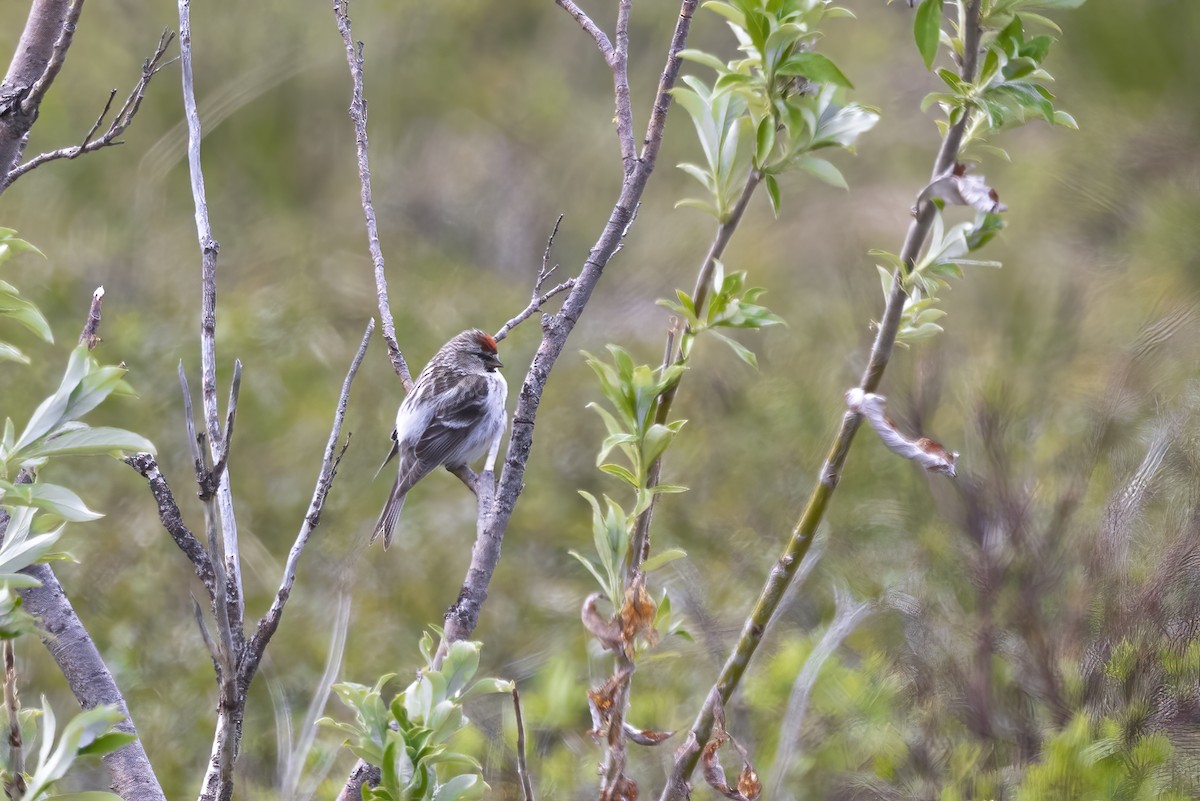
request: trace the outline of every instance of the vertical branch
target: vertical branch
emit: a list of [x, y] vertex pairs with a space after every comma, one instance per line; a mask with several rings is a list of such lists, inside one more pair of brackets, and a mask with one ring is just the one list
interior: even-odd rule
[[543, 337], [520, 389], [503, 470], [492, 503], [484, 504], [481, 496], [477, 539], [467, 577], [457, 600], [445, 614], [444, 643], [467, 638], [474, 629], [499, 557], [502, 540], [523, 485], [524, 472], [532, 449], [534, 428], [538, 407], [550, 374], [605, 268], [620, 246], [633, 219], [656, 161], [671, 98], [670, 93], [682, 64], [679, 54], [686, 42], [697, 0], [683, 0], [656, 94], [645, 146], [634, 170], [625, 176], [620, 194], [600, 235], [590, 252], [559, 313], [546, 320], [543, 326]]
[[535, 801], [526, 760], [525, 732], [522, 712], [518, 690], [514, 687], [512, 692], [517, 732], [517, 769], [523, 792], [523, 801]]
[[[209, 219], [200, 153], [202, 134], [195, 98], [191, 47], [190, 0], [178, 0], [180, 31], [179, 37], [183, 100], [188, 132], [188, 163], [198, 239], [202, 257], [201, 334], [202, 403], [205, 426], [211, 455], [214, 461], [220, 461], [228, 446], [221, 428], [217, 392], [215, 343], [217, 258], [220, 244], [214, 239]], [[227, 579], [227, 607], [235, 645], [240, 648], [244, 639], [243, 624], [244, 608], [237, 529], [228, 469], [220, 473], [217, 495]]]
[[334, 0], [333, 8], [338, 28], [341, 34], [351, 75], [353, 88], [349, 114], [354, 124], [361, 200], [365, 219], [369, 249], [371, 254], [383, 337], [387, 345], [388, 357], [406, 392], [411, 391], [413, 383], [410, 371], [399, 347], [389, 301], [388, 290], [372, 195], [366, 124], [367, 120], [367, 105], [364, 97], [363, 80], [364, 63], [362, 42], [354, 43], [348, 10], [348, 0]]
[[[86, 710], [104, 704], [115, 706], [126, 718], [114, 728], [137, 737], [137, 733], [122, 695], [90, 635], [79, 618], [49, 564], [35, 564], [23, 571], [40, 582], [42, 586], [21, 590], [25, 610], [41, 621], [40, 635], [48, 651], [62, 672], [81, 707]], [[136, 739], [123, 748], [102, 758], [110, 773], [111, 787], [124, 801], [165, 801], [165, 796], [140, 740]]]
[[[661, 801], [674, 801], [687, 797], [687, 783], [700, 757], [700, 744], [706, 741], [712, 729], [715, 704], [727, 702], [737, 687], [792, 579], [812, 543], [837, 484], [855, 434], [862, 420], [861, 413], [846, 412], [823, 466], [820, 476], [782, 554], [772, 568], [734, 648], [692, 726], [688, 740], [694, 746], [679, 754], [661, 797]], [[873, 392], [877, 387], [890, 360], [906, 296], [901, 277], [897, 274], [860, 383], [863, 392]], [[980, 34], [979, 20], [981, 0], [968, 0], [964, 24], [964, 54], [960, 76], [968, 83], [974, 79], [979, 54]], [[933, 202], [925, 202], [909, 226], [899, 258], [911, 271], [937, 212]], [[973, 115], [968, 112], [948, 130], [935, 161], [932, 178], [939, 176], [956, 162], [963, 135]]]
[[[439, 652], [449, 643], [465, 639], [474, 631], [499, 558], [503, 538], [523, 485], [524, 474], [533, 444], [533, 431], [540, 401], [551, 372], [607, 264], [619, 248], [632, 221], [657, 160], [674, 85], [682, 63], [679, 53], [684, 47], [698, 0], [683, 0], [657, 89], [643, 149], [633, 169], [625, 172], [621, 190], [608, 219], [557, 315], [544, 318], [542, 339], [520, 389], [505, 460], [498, 485], [486, 473], [477, 484], [478, 509], [477, 535], [470, 566], [458, 597], [445, 614], [443, 642]], [[338, 797], [340, 801], [360, 798], [363, 783], [378, 779], [378, 770], [359, 760]], [[349, 58], [352, 51], [344, 0], [336, 0], [334, 8]], [[598, 43], [607, 39], [593, 24]], [[564, 8], [575, 5], [568, 0], [558, 0]], [[584, 14], [580, 23], [588, 30]]]

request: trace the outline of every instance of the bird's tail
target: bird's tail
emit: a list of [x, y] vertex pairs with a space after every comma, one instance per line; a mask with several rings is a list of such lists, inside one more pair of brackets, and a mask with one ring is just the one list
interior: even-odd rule
[[401, 481], [398, 477], [378, 521], [371, 539], [372, 544], [382, 532], [385, 550], [389, 547], [393, 539], [396, 523], [406, 500], [407, 490], [401, 490]]

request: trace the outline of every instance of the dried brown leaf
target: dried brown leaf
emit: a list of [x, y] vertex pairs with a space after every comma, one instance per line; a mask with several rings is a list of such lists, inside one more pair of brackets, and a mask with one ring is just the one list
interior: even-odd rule
[[952, 477], [956, 476], [956, 462], [959, 454], [948, 450], [939, 443], [926, 437], [913, 440], [905, 436], [885, 413], [886, 398], [880, 395], [865, 393], [858, 387], [846, 392], [846, 402], [850, 411], [864, 415], [888, 449], [907, 459], [913, 460], [931, 472], [938, 472]]
[[640, 633], [650, 645], [657, 644], [658, 634], [653, 625], [657, 607], [653, 600], [645, 588], [644, 581], [639, 577], [628, 587], [618, 616], [622, 641], [627, 655], [632, 656], [633, 642]]
[[603, 596], [599, 593], [592, 593], [585, 600], [581, 610], [581, 619], [586, 629], [608, 649], [616, 651], [622, 649], [621, 629], [612, 618], [606, 618], [597, 610], [597, 602]]
[[[725, 718], [723, 706], [719, 695], [714, 697], [713, 709], [714, 719], [712, 737], [704, 747], [701, 760], [705, 779], [711, 787], [732, 801], [755, 801], [761, 793], [762, 785], [757, 773], [751, 764], [747, 750], [729, 734], [725, 728]], [[728, 784], [723, 766], [719, 758], [719, 751], [725, 742], [730, 742], [742, 757], [743, 766], [739, 775], [736, 789]]]
[[673, 736], [674, 731], [640, 730], [625, 722], [624, 727], [624, 732], [627, 738], [640, 745], [647, 746], [653, 746], [661, 743]]

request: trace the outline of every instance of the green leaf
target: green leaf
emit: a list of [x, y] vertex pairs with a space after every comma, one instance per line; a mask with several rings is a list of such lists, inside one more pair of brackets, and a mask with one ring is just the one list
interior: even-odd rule
[[725, 342], [742, 361], [753, 367], [757, 368], [757, 358], [755, 354], [743, 345], [732, 338], [713, 330], [712, 334]]
[[607, 463], [598, 466], [600, 470], [608, 474], [618, 478], [634, 487], [640, 486], [638, 480], [630, 470], [623, 466], [612, 463]]
[[452, 643], [449, 648], [440, 672], [446, 677], [446, 692], [449, 697], [453, 697], [469, 683], [478, 669], [480, 658], [480, 643], [472, 641], [461, 640]]
[[72, 351], [62, 379], [58, 388], [53, 395], [45, 399], [34, 412], [14, 447], [18, 451], [34, 442], [53, 430], [67, 419], [66, 414], [72, 395], [88, 372], [90, 357], [85, 347], [78, 347]]
[[788, 76], [803, 76], [816, 83], [831, 84], [835, 86], [853, 89], [853, 85], [840, 69], [827, 57], [819, 53], [807, 52], [798, 52], [792, 54], [777, 70], [778, 74]]
[[775, 144], [776, 134], [776, 123], [773, 115], [767, 115], [760, 121], [756, 134], [756, 149], [754, 162], [756, 167], [761, 168], [765, 165], [770, 156]]
[[923, 0], [915, 15], [914, 24], [914, 38], [926, 68], [930, 69], [936, 57], [940, 35], [943, 12], [943, 0]]
[[771, 206], [776, 218], [778, 217], [781, 205], [780, 188], [777, 180], [775, 176], [769, 174], [765, 176], [765, 181]]
[[680, 549], [667, 549], [654, 554], [643, 562], [642, 568], [644, 572], [649, 573], [654, 571], [678, 559], [686, 557], [686, 552]]
[[799, 168], [809, 173], [823, 182], [834, 187], [848, 190], [848, 185], [840, 171], [830, 161], [805, 154], [796, 160], [796, 164]]
[[9, 317], [32, 332], [47, 343], [53, 343], [53, 337], [48, 322], [37, 306], [18, 295], [15, 290], [11, 288], [7, 290], [0, 290], [0, 317]]
[[113, 731], [99, 736], [89, 744], [79, 749], [78, 754], [82, 756], [89, 755], [102, 756], [116, 751], [137, 740], [137, 735], [127, 732]]
[[715, 70], [718, 74], [722, 74], [728, 71], [727, 65], [717, 57], [706, 52], [696, 49], [689, 48], [679, 51], [680, 58], [707, 66]]
[[433, 795], [433, 801], [478, 801], [483, 798], [488, 787], [481, 777], [475, 774], [463, 774], [450, 779], [439, 787]]
[[29, 365], [30, 360], [24, 353], [14, 346], [5, 342], [0, 342], [0, 361], [11, 361]]
[[497, 678], [484, 678], [477, 681], [461, 695], [462, 700], [486, 694], [511, 693], [515, 685], [512, 681], [504, 680]]
[[602, 576], [592, 561], [577, 551], [573, 550], [568, 550], [568, 554], [578, 560], [593, 576], [597, 581], [602, 589], [608, 594], [609, 590], [608, 580]]
[[0, 491], [8, 504], [16, 501], [12, 499], [19, 499], [22, 505], [43, 509], [69, 522], [85, 522], [98, 519], [105, 516], [88, 508], [79, 496], [67, 488], [57, 485], [40, 483], [15, 485], [0, 480]]
[[93, 455], [120, 454], [138, 452], [155, 453], [154, 445], [144, 437], [126, 430], [106, 427], [84, 427], [79, 429], [74, 429], [62, 434], [53, 435], [35, 444], [20, 455], [24, 461], [53, 456], [72, 455]]

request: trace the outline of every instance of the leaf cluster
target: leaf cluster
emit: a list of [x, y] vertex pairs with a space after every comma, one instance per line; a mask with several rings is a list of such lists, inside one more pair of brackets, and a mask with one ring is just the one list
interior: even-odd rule
[[723, 263], [716, 259], [714, 266], [712, 290], [707, 296], [703, 309], [697, 310], [695, 300], [683, 290], [676, 290], [678, 302], [661, 299], [657, 303], [671, 310], [685, 322], [686, 326], [680, 344], [680, 364], [685, 364], [690, 355], [696, 336], [707, 331], [727, 344], [741, 360], [753, 367], [757, 367], [757, 356], [738, 341], [715, 329], [721, 328], [755, 330], [784, 323], [783, 319], [756, 301], [767, 291], [763, 288], [746, 286], [747, 273], [741, 270], [725, 275]]
[[365, 801], [409, 801], [435, 798], [439, 801], [474, 801], [483, 798], [489, 786], [483, 781], [481, 764], [471, 756], [450, 750], [447, 742], [470, 722], [463, 712], [463, 702], [480, 695], [512, 692], [513, 683], [492, 678], [473, 680], [479, 665], [481, 642], [461, 641], [451, 643], [440, 668], [434, 669], [434, 639], [426, 632], [419, 647], [427, 663], [414, 681], [387, 704], [383, 699], [383, 689], [397, 674], [384, 674], [373, 687], [347, 682], [332, 687], [341, 701], [355, 713], [354, 723], [322, 718], [318, 724], [340, 730], [348, 735], [344, 744], [359, 758], [381, 769], [382, 778], [378, 786], [362, 788]]
[[[1077, 128], [1074, 117], [1053, 106], [1054, 95], [1046, 85], [1054, 80], [1043, 65], [1055, 40], [1049, 35], [1026, 36], [1025, 23], [1030, 22], [1059, 31], [1053, 22], [1031, 9], [1075, 7], [1083, 0], [1035, 2], [1031, 0], [997, 0], [984, 4], [981, 13], [983, 58], [974, 81], [967, 81], [950, 69], [938, 68], [935, 72], [949, 90], [930, 93], [922, 102], [922, 110], [938, 103], [945, 111], [948, 119], [937, 124], [944, 129], [974, 112], [964, 133], [963, 152], [982, 151], [1008, 158], [1006, 151], [986, 144], [986, 135], [1039, 118], [1052, 125]], [[958, 22], [953, 36], [941, 29], [943, 0], [925, 0], [916, 14], [914, 31], [918, 46], [927, 67], [932, 68], [939, 44], [945, 47], [958, 64], [964, 59], [964, 38], [962, 34], [964, 3], [958, 0]]]
[[[65, 777], [77, 759], [87, 756], [102, 756], [122, 748], [135, 740], [135, 735], [115, 730], [115, 726], [126, 718], [113, 706], [103, 705], [80, 713], [69, 721], [56, 741], [56, 717], [43, 696], [41, 710], [23, 710], [22, 729], [40, 729], [40, 744], [33, 772], [26, 777], [26, 791], [19, 801], [36, 801], [50, 797], [55, 784]], [[121, 801], [114, 793], [94, 791], [80, 794], [54, 795], [54, 799], [75, 799], [91, 801]], [[5, 780], [12, 776], [11, 767], [7, 762], [11, 752], [7, 749], [0, 749], [0, 765]], [[32, 742], [32, 737], [26, 737], [25, 742]]]
[[1000, 261], [970, 258], [970, 254], [980, 249], [1004, 228], [1005, 223], [998, 214], [979, 212], [974, 221], [957, 224], [946, 230], [941, 213], [935, 215], [928, 244], [923, 254], [909, 270], [897, 255], [883, 250], [871, 250], [870, 254], [886, 262], [877, 266], [885, 298], [891, 295], [896, 277], [900, 276], [907, 295], [897, 336], [897, 342], [910, 343], [929, 339], [944, 330], [937, 322], [947, 314], [937, 306], [939, 292], [949, 286], [949, 278], [963, 278], [963, 267], [1001, 267]]
[[852, 88], [851, 82], [829, 57], [812, 51], [822, 35], [816, 26], [825, 18], [854, 16], [827, 0], [712, 0], [703, 5], [723, 17], [733, 32], [744, 57], [726, 62], [712, 54], [692, 48], [680, 52], [682, 57], [713, 69], [717, 74], [711, 88], [695, 75], [682, 78], [687, 87], [675, 87], [672, 95], [691, 117], [705, 156], [705, 165], [685, 163], [678, 166], [705, 186], [711, 200], [685, 199], [676, 205], [701, 209], [723, 223], [730, 219], [750, 169], [764, 178], [773, 208], [778, 212], [781, 196], [776, 176], [799, 168], [834, 186], [846, 188], [845, 180], [833, 163], [811, 154], [824, 148], [839, 147], [852, 151], [858, 136], [875, 125], [879, 114], [858, 104], [838, 105], [839, 91]]

